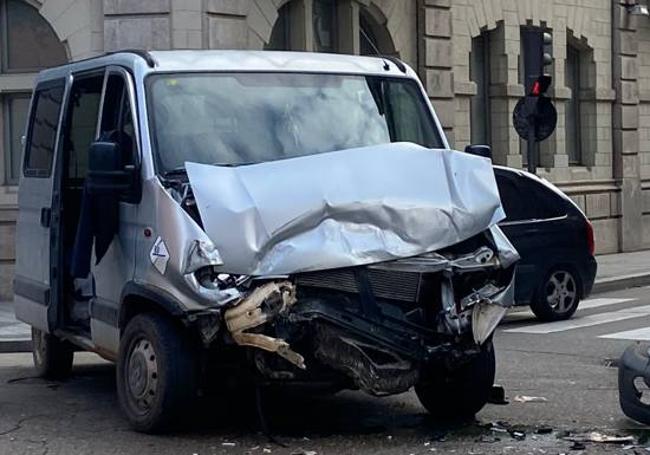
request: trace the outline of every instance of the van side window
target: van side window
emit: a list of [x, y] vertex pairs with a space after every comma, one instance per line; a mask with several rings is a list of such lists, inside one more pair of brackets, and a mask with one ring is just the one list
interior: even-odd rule
[[126, 82], [121, 74], [111, 74], [107, 80], [102, 117], [100, 133], [100, 139], [118, 143], [122, 156], [122, 163], [126, 165], [134, 163], [135, 141], [133, 120]]
[[88, 152], [90, 144], [94, 141], [96, 135], [99, 106], [103, 82], [103, 75], [79, 79], [74, 82], [68, 109], [69, 120], [64, 145], [65, 154], [68, 158], [68, 177], [72, 179], [82, 179], [86, 176], [88, 164]]
[[41, 89], [37, 88], [34, 95], [32, 112], [25, 153], [24, 175], [28, 177], [50, 177], [53, 159], [56, 146], [56, 136], [64, 89], [64, 84], [52, 87]]

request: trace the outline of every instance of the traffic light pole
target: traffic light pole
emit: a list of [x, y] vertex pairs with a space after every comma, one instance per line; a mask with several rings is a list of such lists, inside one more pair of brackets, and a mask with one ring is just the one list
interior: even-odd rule
[[537, 166], [537, 124], [538, 118], [537, 107], [538, 97], [528, 96], [526, 97], [527, 117], [527, 125], [528, 123], [526, 142], [527, 140], [527, 168], [528, 172], [535, 174]]
[[537, 152], [536, 154], [537, 143], [535, 138], [536, 134], [535, 127], [531, 126], [528, 130], [527, 145], [527, 171], [533, 174], [536, 174], [537, 162]]

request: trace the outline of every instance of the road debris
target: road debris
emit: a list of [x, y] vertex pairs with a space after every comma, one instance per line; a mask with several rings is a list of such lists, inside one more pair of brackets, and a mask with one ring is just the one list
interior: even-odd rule
[[499, 385], [494, 385], [490, 391], [490, 394], [488, 398], [488, 403], [498, 405], [506, 405], [510, 402], [507, 400], [504, 387]]
[[634, 442], [634, 436], [616, 436], [608, 435], [597, 432], [591, 432], [586, 434], [572, 436], [568, 436], [563, 439], [574, 442], [582, 443], [584, 442], [603, 443], [622, 444]]
[[570, 446], [570, 450], [585, 450], [586, 448], [585, 444], [584, 444], [580, 442], [574, 441], [571, 447]]
[[521, 431], [514, 430], [510, 430], [509, 433], [513, 439], [514, 438], [516, 440], [521, 441], [525, 440], [527, 434]]
[[518, 395], [514, 397], [514, 401], [524, 403], [536, 403], [545, 402], [549, 401], [544, 397], [530, 396], [520, 395]]

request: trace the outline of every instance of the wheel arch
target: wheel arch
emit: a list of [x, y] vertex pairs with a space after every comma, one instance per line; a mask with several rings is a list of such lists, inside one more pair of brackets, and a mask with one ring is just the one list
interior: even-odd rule
[[184, 313], [184, 308], [174, 297], [167, 292], [161, 289], [134, 282], [130, 282], [125, 285], [122, 293], [120, 309], [118, 317], [118, 327], [122, 333], [130, 320], [139, 313], [150, 312], [161, 314], [172, 318], [177, 317], [181, 317]]

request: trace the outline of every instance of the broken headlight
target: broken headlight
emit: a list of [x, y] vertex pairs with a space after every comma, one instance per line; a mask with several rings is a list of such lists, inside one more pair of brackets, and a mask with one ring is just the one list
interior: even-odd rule
[[224, 265], [219, 252], [212, 242], [199, 240], [194, 240], [189, 247], [184, 269], [184, 274], [189, 274], [207, 266], [211, 266]]
[[207, 241], [196, 240], [191, 243], [186, 260], [184, 270], [184, 276], [187, 283], [192, 289], [195, 292], [204, 298], [214, 302], [219, 306], [227, 304], [239, 299], [241, 296], [235, 284], [230, 283], [226, 280], [220, 280], [220, 276], [215, 269], [216, 266], [223, 264], [218, 250], [211, 242]]
[[205, 266], [195, 271], [194, 274], [199, 285], [207, 289], [219, 289], [219, 285], [218, 274], [213, 266]]

